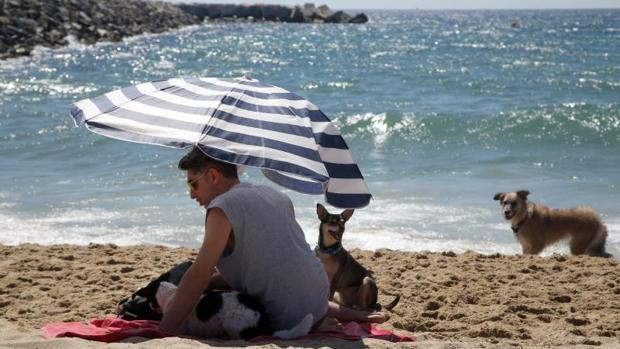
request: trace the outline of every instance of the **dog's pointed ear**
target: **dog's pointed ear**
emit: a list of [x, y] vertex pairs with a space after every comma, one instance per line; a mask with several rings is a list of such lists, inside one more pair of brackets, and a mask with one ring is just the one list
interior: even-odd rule
[[519, 190], [521, 191], [517, 191], [517, 195], [522, 198], [522, 199], [527, 200], [527, 196], [531, 193], [527, 190]]
[[502, 201], [505, 195], [505, 193], [496, 193], [494, 197], [494, 200], [497, 200]]
[[316, 210], [318, 218], [322, 221], [327, 218], [328, 214], [329, 214], [325, 207], [322, 204], [318, 203], [317, 202]]
[[343, 211], [340, 216], [345, 222], [349, 220], [353, 214], [354, 210], [352, 209], [348, 209], [344, 211]]

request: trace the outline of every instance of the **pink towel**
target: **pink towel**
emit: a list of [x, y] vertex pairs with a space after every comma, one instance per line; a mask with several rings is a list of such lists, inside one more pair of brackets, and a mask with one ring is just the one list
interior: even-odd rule
[[[404, 336], [398, 335], [391, 331], [391, 330], [380, 328], [373, 324], [367, 323], [347, 322], [342, 325], [342, 327], [331, 329], [333, 330], [324, 330], [317, 332], [313, 332], [305, 336], [294, 338], [297, 339], [305, 339], [321, 337], [331, 337], [349, 340], [359, 340], [365, 338], [371, 338], [385, 340], [392, 342], [410, 342], [415, 341], [416, 338], [412, 336]], [[272, 336], [262, 336], [251, 339], [252, 342], [262, 341], [281, 340], [280, 338]]]
[[170, 336], [158, 330], [159, 321], [145, 320], [137, 320], [129, 321], [111, 316], [101, 319], [92, 319], [88, 325], [80, 322], [74, 322], [54, 323], [46, 325], [42, 328], [44, 336], [48, 338], [57, 337], [75, 337], [104, 342], [115, 342], [130, 337], [137, 336], [149, 338], [160, 338]]
[[[129, 321], [114, 317], [107, 317], [103, 319], [94, 319], [88, 324], [77, 322], [56, 323], [48, 324], [42, 328], [44, 336], [48, 338], [55, 337], [75, 337], [104, 342], [115, 342], [130, 337], [137, 336], [149, 338], [160, 338], [174, 335], [158, 331], [158, 321], [144, 320], [137, 320]], [[340, 328], [327, 331], [315, 332], [295, 339], [303, 339], [321, 337], [332, 337], [349, 340], [359, 340], [363, 338], [373, 338], [396, 342], [404, 342], [415, 341], [415, 337], [398, 335], [387, 329], [381, 329], [372, 324], [350, 322], [345, 324]], [[265, 341], [282, 340], [277, 337], [269, 336], [263, 336], [252, 339], [252, 341]]]

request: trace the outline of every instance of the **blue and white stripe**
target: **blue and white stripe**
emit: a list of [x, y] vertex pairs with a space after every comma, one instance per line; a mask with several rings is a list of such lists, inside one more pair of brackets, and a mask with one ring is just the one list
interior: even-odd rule
[[342, 208], [359, 208], [367, 205], [371, 197], [362, 175], [338, 129], [317, 107], [308, 101], [284, 89], [247, 78], [226, 79], [210, 78], [189, 78], [150, 82], [128, 87], [74, 103], [71, 114], [77, 126], [84, 124], [93, 132], [117, 139], [181, 148], [197, 146], [207, 154], [222, 161], [261, 168], [266, 177], [283, 186], [301, 192], [315, 194], [325, 193], [326, 201], [334, 206]]

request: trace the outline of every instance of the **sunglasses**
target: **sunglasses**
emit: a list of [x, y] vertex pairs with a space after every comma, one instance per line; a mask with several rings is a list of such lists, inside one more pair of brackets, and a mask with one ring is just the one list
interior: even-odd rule
[[205, 171], [199, 176], [195, 178], [190, 181], [187, 181], [186, 183], [190, 192], [193, 191], [197, 190], [198, 186], [198, 183], [197, 183], [199, 179], [205, 176], [208, 170], [206, 171]]

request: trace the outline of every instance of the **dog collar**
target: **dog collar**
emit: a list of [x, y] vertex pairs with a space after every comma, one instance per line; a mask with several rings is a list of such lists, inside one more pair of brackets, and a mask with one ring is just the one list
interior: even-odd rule
[[519, 222], [518, 222], [516, 226], [511, 226], [511, 228], [516, 235], [530, 216], [528, 214], [524, 219]]
[[339, 242], [329, 247], [323, 247], [319, 245], [317, 245], [315, 249], [321, 252], [322, 253], [330, 255], [334, 255], [341, 251], [343, 248], [341, 242]]

